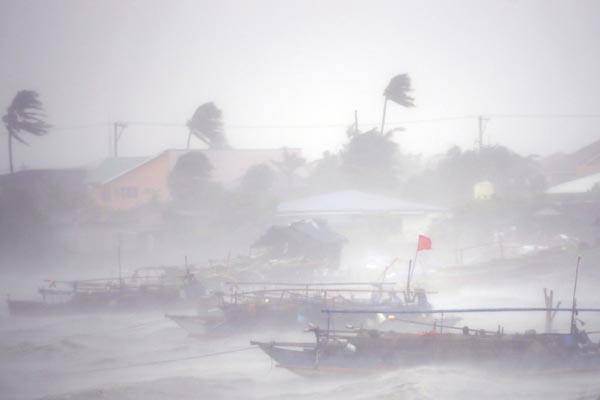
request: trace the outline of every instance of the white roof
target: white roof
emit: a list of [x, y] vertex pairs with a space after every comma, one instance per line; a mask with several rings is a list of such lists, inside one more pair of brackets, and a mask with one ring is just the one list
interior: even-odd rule
[[280, 203], [278, 207], [278, 214], [282, 216], [290, 215], [315, 215], [338, 214], [357, 214], [390, 213], [420, 214], [428, 212], [443, 212], [444, 209], [432, 206], [364, 192], [347, 190], [297, 199]]
[[600, 173], [590, 175], [577, 179], [565, 182], [549, 188], [545, 193], [552, 194], [581, 194], [589, 192], [598, 184], [600, 184]]

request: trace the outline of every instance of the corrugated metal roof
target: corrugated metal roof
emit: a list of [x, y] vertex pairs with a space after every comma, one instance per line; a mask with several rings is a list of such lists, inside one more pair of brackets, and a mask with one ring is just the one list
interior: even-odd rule
[[281, 215], [296, 215], [303, 214], [312, 215], [335, 214], [350, 214], [373, 213], [388, 212], [407, 213], [440, 212], [445, 210], [432, 206], [385, 196], [356, 191], [349, 190], [308, 197], [285, 202], [281, 203], [278, 207], [278, 213]]
[[549, 188], [545, 193], [552, 194], [581, 194], [589, 192], [593, 189], [595, 185], [600, 184], [600, 173], [590, 175], [577, 179], [565, 182]]
[[88, 184], [104, 184], [132, 170], [150, 160], [153, 157], [120, 157], [118, 158], [110, 158], [103, 161], [97, 166], [89, 171], [85, 181]]

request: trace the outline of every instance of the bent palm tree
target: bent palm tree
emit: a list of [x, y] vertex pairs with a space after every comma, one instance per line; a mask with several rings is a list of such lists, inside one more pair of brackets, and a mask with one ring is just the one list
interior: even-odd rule
[[408, 74], [399, 74], [391, 79], [391, 80], [384, 92], [384, 98], [385, 96], [384, 104], [381, 128], [381, 134], [384, 134], [384, 130], [386, 114], [387, 101], [390, 100], [404, 107], [414, 107], [414, 98], [408, 94], [412, 91], [410, 78]]
[[43, 121], [44, 115], [42, 112], [42, 104], [38, 99], [38, 93], [30, 90], [22, 90], [17, 93], [2, 119], [8, 131], [8, 146], [10, 173], [14, 173], [13, 161], [12, 142], [13, 138], [23, 144], [28, 145], [28, 144], [21, 135], [24, 132], [37, 136], [42, 136], [48, 133], [50, 126]]
[[209, 148], [224, 148], [228, 147], [226, 138], [223, 130], [222, 113], [220, 109], [218, 109], [214, 103], [211, 102], [200, 105], [196, 110], [191, 119], [187, 124], [189, 131], [186, 149], [190, 149], [190, 142], [192, 135], [203, 141]]

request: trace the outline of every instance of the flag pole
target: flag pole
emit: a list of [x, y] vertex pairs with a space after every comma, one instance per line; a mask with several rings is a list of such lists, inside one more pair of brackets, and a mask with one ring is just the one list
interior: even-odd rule
[[412, 264], [412, 268], [410, 270], [409, 277], [409, 281], [408, 286], [410, 286], [410, 282], [412, 279], [414, 272], [414, 271], [416, 268], [416, 264], [419, 251], [419, 247], [417, 243], [417, 248], [416, 248], [414, 260]]
[[406, 291], [405, 298], [408, 299], [410, 298], [410, 279], [412, 267], [412, 260], [409, 260], [408, 272], [407, 279]]

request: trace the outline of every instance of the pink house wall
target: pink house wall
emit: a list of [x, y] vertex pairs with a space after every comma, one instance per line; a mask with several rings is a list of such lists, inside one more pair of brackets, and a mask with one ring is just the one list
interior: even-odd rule
[[169, 199], [168, 178], [170, 170], [168, 159], [164, 152], [161, 155], [122, 175], [105, 184], [94, 187], [94, 196], [98, 205], [104, 208], [110, 208], [114, 210], [123, 210], [143, 205], [155, 201], [162, 202]]
[[[93, 193], [98, 206], [115, 210], [123, 210], [140, 206], [154, 201], [161, 202], [169, 201], [170, 197], [168, 182], [169, 174], [180, 156], [189, 152], [200, 152], [206, 155], [213, 168], [212, 179], [226, 187], [233, 187], [237, 185], [245, 173], [252, 165], [265, 164], [272, 166], [272, 161], [281, 161], [283, 157], [283, 149], [228, 149], [226, 150], [167, 150], [156, 157], [129, 171], [107, 183], [93, 187]], [[288, 149], [289, 152], [299, 154], [299, 149]]]

